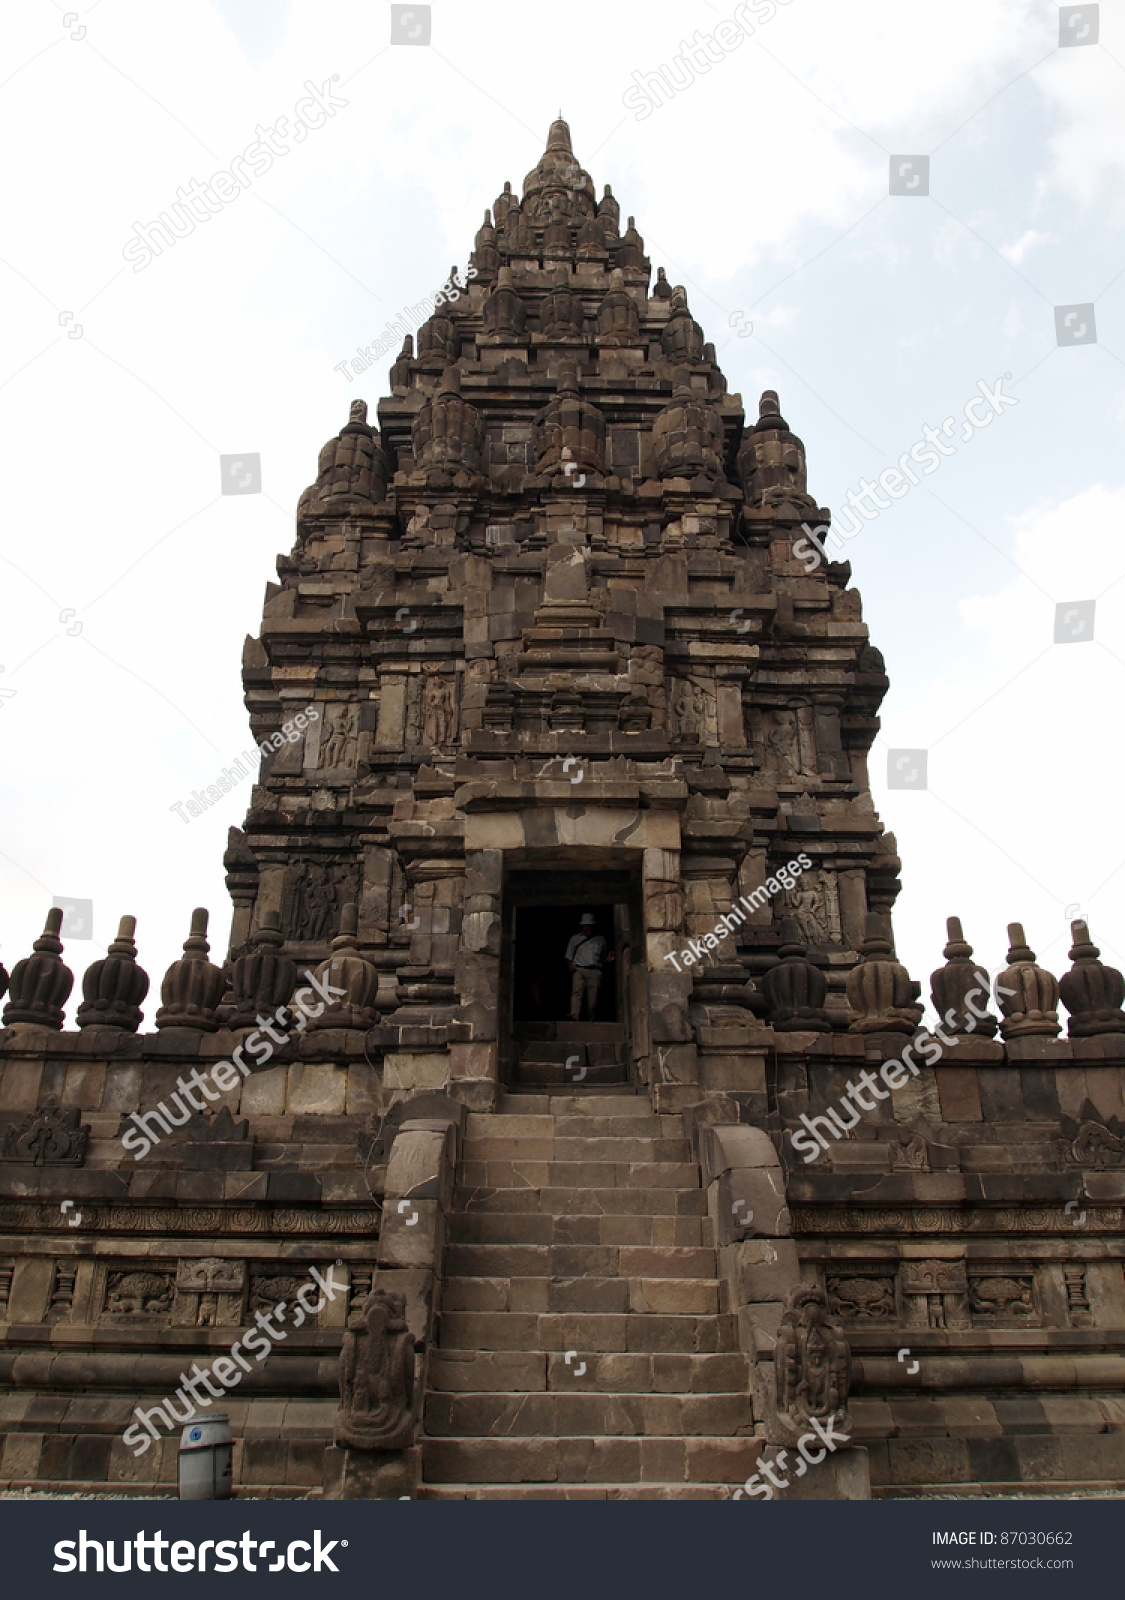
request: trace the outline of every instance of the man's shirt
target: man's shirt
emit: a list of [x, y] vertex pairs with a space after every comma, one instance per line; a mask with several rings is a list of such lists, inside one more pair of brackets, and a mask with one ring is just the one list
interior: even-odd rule
[[601, 968], [604, 964], [606, 949], [606, 940], [599, 935], [588, 936], [578, 932], [570, 940], [567, 947], [566, 958], [580, 968]]

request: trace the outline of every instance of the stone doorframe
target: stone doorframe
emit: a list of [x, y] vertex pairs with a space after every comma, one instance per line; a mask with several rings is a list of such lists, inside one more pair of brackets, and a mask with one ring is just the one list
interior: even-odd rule
[[571, 792], [570, 804], [490, 810], [466, 807], [465, 853], [475, 881], [467, 887], [465, 960], [458, 965], [463, 1017], [471, 1012], [483, 1022], [490, 1012], [494, 1041], [492, 1059], [497, 1087], [501, 1078], [498, 1044], [510, 997], [500, 992], [504, 922], [503, 885], [510, 870], [560, 870], [579, 860], [585, 870], [631, 873], [638, 890], [635, 910], [639, 925], [631, 939], [630, 1028], [635, 1073], [642, 1082], [651, 1082], [651, 1017], [671, 1006], [683, 1014], [686, 1009], [690, 978], [676, 974], [663, 958], [683, 929], [683, 903], [680, 885], [680, 817], [677, 808], [576, 803]]

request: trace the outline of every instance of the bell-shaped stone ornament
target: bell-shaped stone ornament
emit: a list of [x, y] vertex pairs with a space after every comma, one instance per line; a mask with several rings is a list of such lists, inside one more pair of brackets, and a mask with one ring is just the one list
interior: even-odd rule
[[493, 343], [508, 344], [522, 344], [526, 342], [526, 329], [527, 313], [525, 304], [514, 286], [512, 268], [505, 266], [499, 269], [496, 286], [486, 300], [483, 309], [483, 321], [485, 333]]
[[703, 358], [704, 342], [703, 330], [692, 316], [688, 307], [686, 293], [681, 287], [675, 287], [672, 297], [672, 312], [662, 334], [662, 348], [667, 359], [676, 364], [699, 362]]
[[537, 471], [542, 474], [562, 473], [573, 488], [578, 486], [577, 475], [605, 473], [606, 422], [600, 407], [580, 395], [576, 362], [567, 360], [560, 364], [556, 395], [535, 419], [535, 436]]
[[781, 919], [781, 943], [778, 948], [779, 963], [762, 974], [760, 986], [766, 1002], [766, 1020], [778, 1031], [798, 1031], [823, 1032], [831, 1031], [831, 1021], [823, 1005], [827, 990], [826, 978], [820, 968], [807, 958], [807, 948], [801, 940], [796, 919], [788, 916]]
[[109, 946], [106, 957], [87, 968], [82, 981], [83, 1000], [77, 1009], [76, 1021], [79, 1028], [94, 1027], [116, 1028], [131, 1033], [137, 1032], [142, 1020], [141, 1007], [150, 987], [149, 975], [137, 964], [137, 950], [134, 938], [137, 918], [124, 915], [120, 920], [117, 937]]
[[816, 508], [808, 492], [805, 448], [802, 442], [789, 428], [780, 411], [777, 393], [768, 389], [761, 394], [759, 419], [755, 426], [745, 432], [738, 454], [738, 469], [748, 504], [752, 507], [778, 505], [789, 502], [799, 509]]
[[493, 226], [491, 212], [486, 210], [484, 216], [484, 223], [476, 235], [472, 260], [472, 264], [476, 267], [478, 278], [489, 282], [495, 277], [500, 265], [500, 257], [498, 248], [496, 227]]
[[483, 473], [485, 465], [485, 428], [483, 416], [461, 396], [461, 370], [452, 364], [445, 369], [435, 395], [423, 404], [413, 424], [412, 433], [413, 453], [416, 465], [424, 469], [435, 468], [450, 471], [464, 470], [474, 474]]
[[660, 479], [681, 478], [691, 481], [699, 476], [711, 482], [723, 477], [724, 432], [720, 418], [705, 396], [693, 392], [686, 368], [679, 368], [675, 375], [675, 384], [671, 400], [658, 414], [653, 423], [653, 456]]
[[250, 950], [230, 964], [231, 1008], [226, 1019], [228, 1026], [235, 1028], [255, 1026], [259, 1014], [270, 1016], [285, 1006], [293, 992], [298, 975], [296, 963], [281, 950], [284, 943], [278, 911], [268, 910], [263, 913], [260, 925], [250, 940]]
[[848, 973], [846, 981], [847, 999], [854, 1015], [848, 1030], [854, 1033], [886, 1032], [913, 1035], [919, 1027], [924, 1007], [916, 1003], [921, 986], [895, 958], [886, 920], [876, 913], [867, 913], [866, 936], [859, 948], [863, 961]]
[[297, 517], [299, 531], [312, 521], [369, 519], [384, 500], [390, 468], [377, 431], [367, 423], [367, 403], [358, 399], [351, 403], [349, 419], [338, 435], [327, 442], [320, 452], [317, 480], [302, 493], [298, 506]]
[[995, 1036], [999, 1023], [988, 1011], [990, 981], [987, 973], [971, 960], [973, 949], [964, 939], [960, 919], [951, 916], [947, 921], [947, 942], [943, 951], [946, 965], [931, 973], [931, 998], [946, 1031], [956, 1035], [978, 1034], [984, 1037]]
[[1073, 1038], [1125, 1032], [1125, 1012], [1121, 1009], [1125, 994], [1125, 978], [1119, 970], [1105, 965], [1099, 960], [1100, 950], [1092, 942], [1085, 920], [1075, 920], [1071, 925], [1073, 944], [1069, 954], [1073, 966], [1059, 981], [1059, 994], [1069, 1013], [1068, 1035]]
[[15, 1024], [36, 1025], [58, 1031], [63, 1027], [65, 1004], [74, 983], [73, 973], [61, 960], [63, 945], [59, 937], [64, 909], [55, 906], [48, 912], [43, 934], [34, 942], [32, 955], [17, 962], [11, 974], [9, 998], [2, 1017], [6, 1027]]
[[631, 346], [641, 343], [638, 305], [636, 301], [626, 288], [624, 274], [621, 269], [614, 269], [611, 275], [611, 285], [597, 312], [596, 323], [596, 341], [599, 346], [608, 347]]
[[1007, 956], [1009, 965], [996, 980], [995, 996], [1002, 1014], [1001, 1033], [1004, 1040], [1027, 1036], [1057, 1036], [1061, 1030], [1057, 1012], [1059, 985], [1054, 976], [1036, 964], [1035, 953], [1027, 945], [1022, 924], [1008, 924], [1009, 946]]
[[209, 915], [205, 908], [196, 908], [192, 914], [190, 933], [183, 947], [184, 955], [167, 969], [161, 988], [162, 1005], [156, 1013], [155, 1024], [158, 1029], [176, 1026], [216, 1031], [220, 1025], [217, 1013], [227, 987], [226, 973], [207, 960], [210, 947], [206, 937]]
[[343, 1028], [369, 1029], [379, 1021], [375, 1001], [379, 985], [379, 971], [360, 950], [357, 934], [358, 914], [354, 902], [343, 906], [340, 935], [332, 942], [332, 954], [317, 967], [315, 975], [322, 992], [330, 986], [331, 997], [317, 1017], [309, 1013], [319, 1002], [315, 990], [298, 989], [293, 998], [292, 1007], [300, 1032], [302, 1018], [308, 1015], [308, 1029]]

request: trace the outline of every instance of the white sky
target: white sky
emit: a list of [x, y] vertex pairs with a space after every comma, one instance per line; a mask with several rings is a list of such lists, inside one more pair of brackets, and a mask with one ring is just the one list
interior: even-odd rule
[[[249, 741], [239, 677], [243, 637], [256, 631], [276, 553], [292, 547], [294, 504], [353, 399], [385, 393], [387, 361], [350, 386], [333, 368], [466, 259], [475, 229], [507, 177], [518, 190], [561, 106], [598, 191], [607, 180], [673, 282], [681, 282], [748, 411], [768, 386], [808, 448], [810, 491], [831, 508], [1005, 371], [1020, 402], [851, 542], [854, 579], [893, 683], [871, 764], [876, 803], [899, 843], [905, 881], [895, 918], [900, 956], [923, 982], [939, 960], [946, 915], [959, 912], [983, 962], [1003, 961], [1007, 920], [1020, 918], [1045, 965], [1065, 967], [1065, 907], [1081, 905], [1107, 958], [1125, 966], [1121, 829], [1110, 824], [1123, 765], [1117, 726], [1123, 685], [1125, 337], [1122, 171], [1125, 160], [1125, 0], [1101, 3], [1098, 45], [1058, 49], [1058, 7], [1033, 0], [955, 0], [925, 8], [895, 0], [792, 0], [705, 78], [641, 121], [621, 104], [632, 81], [735, 12], [734, 4], [574, 0], [564, 9], [482, 0], [435, 3], [430, 47], [391, 47], [388, 4], [301, 0], [99, 1], [75, 14], [49, 0], [24, 0], [0, 13], [0, 119], [6, 162], [0, 406], [6, 512], [0, 531], [0, 955], [8, 967], [28, 951], [54, 895], [93, 899], [95, 940], [67, 946], [78, 978], [130, 911], [155, 991], [198, 903], [211, 907], [215, 953], [225, 951], [230, 909], [220, 864], [228, 827], [244, 819], [248, 786], [186, 827], [168, 808], [212, 779]], [[332, 73], [343, 107], [216, 215], [139, 273], [121, 258], [135, 222], [153, 220], [193, 178], [207, 180]], [[888, 747], [930, 748], [928, 792], [885, 792]], [[1094, 641], [1053, 645], [1054, 604], [1098, 597]], [[218, 456], [259, 451], [264, 492], [221, 498]], [[932, 155], [930, 197], [888, 197], [890, 155]], [[1097, 344], [1058, 348], [1053, 306], [1096, 303]], [[755, 334], [737, 338], [729, 318], [742, 309]]]

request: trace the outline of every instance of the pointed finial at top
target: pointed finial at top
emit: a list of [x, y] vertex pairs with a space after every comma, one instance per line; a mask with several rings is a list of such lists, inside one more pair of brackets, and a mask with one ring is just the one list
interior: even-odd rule
[[958, 958], [967, 958], [973, 955], [973, 947], [965, 941], [960, 917], [952, 916], [946, 919], [947, 935], [947, 942], [943, 950], [943, 957], [948, 961]]
[[780, 411], [779, 398], [776, 391], [766, 390], [761, 394], [759, 404], [759, 418], [754, 430], [788, 430], [788, 425]]
[[572, 154], [571, 134], [568, 124], [563, 120], [560, 112], [559, 118], [551, 124], [548, 139], [547, 150], [562, 149]]

